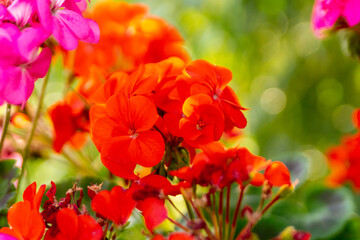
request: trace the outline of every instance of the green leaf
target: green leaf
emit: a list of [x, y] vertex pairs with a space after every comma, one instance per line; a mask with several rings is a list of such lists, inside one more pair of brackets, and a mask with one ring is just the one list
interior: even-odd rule
[[349, 190], [345, 188], [331, 189], [321, 186], [315, 186], [307, 191], [303, 199], [293, 199], [280, 202], [272, 209], [271, 215], [275, 215], [281, 218], [287, 219], [289, 225], [293, 225], [297, 229], [307, 231], [312, 234], [312, 239], [316, 239], [327, 238], [335, 234], [340, 231], [351, 216], [351, 215], [354, 210], [354, 205], [352, 196]]
[[360, 219], [358, 216], [350, 219], [346, 224], [342, 231], [330, 239], [331, 240], [336, 240], [340, 239], [343, 240], [347, 240], [360, 239]]
[[336, 233], [343, 227], [345, 223], [349, 218], [354, 209], [354, 205], [351, 194], [348, 190], [344, 188], [338, 189], [333, 189], [319, 188], [315, 189], [308, 194], [305, 200], [305, 205], [307, 206], [309, 213], [301, 218], [303, 227], [303, 229], [311, 232], [313, 239], [322, 237], [322, 238], [330, 236]]
[[0, 161], [0, 210], [8, 208], [9, 205], [11, 205], [14, 199], [16, 190], [14, 185], [13, 184], [13, 180], [17, 178], [19, 173], [19, 169], [15, 166], [15, 160], [4, 160]]

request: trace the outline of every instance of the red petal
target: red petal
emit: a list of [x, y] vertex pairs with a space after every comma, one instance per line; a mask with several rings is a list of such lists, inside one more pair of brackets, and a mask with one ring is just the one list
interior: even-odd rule
[[11, 229], [7, 227], [4, 227], [0, 229], [0, 240], [17, 240], [22, 238], [22, 236], [17, 233], [14, 229]]
[[191, 235], [187, 233], [173, 233], [169, 236], [169, 240], [195, 240], [195, 238]]
[[164, 205], [164, 201], [154, 198], [148, 198], [143, 201], [142, 205], [147, 207], [142, 208], [142, 213], [144, 217], [145, 221], [146, 227], [152, 232], [154, 228], [163, 222], [167, 217], [167, 210]]
[[139, 133], [137, 137], [132, 140], [129, 147], [128, 152], [130, 160], [141, 165], [145, 167], [150, 167], [154, 166], [160, 162], [164, 154], [165, 149], [165, 145], [164, 140], [160, 133], [156, 131], [147, 131]]
[[111, 172], [117, 176], [122, 177], [128, 179], [137, 179], [133, 172], [135, 168], [136, 164], [130, 160], [128, 153], [131, 140], [128, 136], [121, 136], [112, 139], [104, 144], [101, 149], [101, 158], [102, 162]]
[[157, 120], [158, 116], [155, 104], [150, 100], [146, 97], [140, 96], [130, 97], [130, 106], [129, 113], [131, 117], [133, 125], [137, 132], [147, 131], [151, 129], [155, 124]]
[[358, 109], [354, 111], [353, 115], [353, 119], [354, 125], [358, 128], [360, 128], [360, 109]]
[[98, 193], [91, 202], [91, 206], [93, 210], [104, 217], [109, 219], [113, 221], [119, 225], [124, 225], [129, 218], [136, 204], [129, 192], [124, 190], [120, 186], [115, 186], [111, 191], [105, 190]]
[[77, 239], [79, 225], [77, 215], [74, 210], [67, 208], [61, 210], [57, 213], [56, 218], [57, 225], [60, 231], [63, 236], [70, 240], [73, 239]]
[[11, 227], [25, 239], [39, 239], [42, 237], [45, 230], [45, 225], [43, 219], [39, 213], [38, 210], [32, 209], [31, 204], [28, 200], [23, 202], [17, 202], [9, 209], [8, 214], [8, 222]]
[[88, 239], [95, 240], [99, 240], [102, 238], [103, 234], [103, 230], [99, 223], [93, 218], [91, 216], [87, 215], [82, 215], [78, 216], [79, 227], [78, 231], [78, 235], [77, 239], [80, 240], [90, 240]]
[[291, 183], [290, 174], [288, 169], [285, 164], [279, 161], [274, 161], [276, 162], [272, 162], [271, 165], [266, 168], [265, 173], [265, 177], [269, 182], [271, 185], [279, 187], [286, 184], [291, 185]]
[[115, 137], [122, 136], [127, 136], [128, 138], [128, 131], [129, 129], [114, 119], [107, 117], [98, 120], [93, 124], [92, 129], [92, 138], [95, 144], [99, 150], [100, 150], [103, 145], [104, 144], [110, 140]]
[[183, 105], [183, 109], [182, 110], [185, 116], [186, 115], [188, 117], [193, 114], [196, 109], [193, 108], [196, 108], [198, 106], [205, 104], [209, 104], [210, 105], [212, 104], [212, 100], [208, 95], [204, 94], [197, 94], [186, 99]]
[[36, 186], [37, 186], [36, 182], [34, 182], [28, 186], [25, 190], [23, 194], [23, 199], [30, 202], [33, 209], [39, 211], [39, 209], [43, 195], [45, 191], [46, 186], [45, 184], [41, 185], [37, 193], [36, 190]]
[[76, 131], [76, 127], [75, 123], [73, 119], [72, 111], [70, 106], [64, 103], [59, 103], [51, 108], [49, 111], [50, 116], [53, 123], [54, 129], [54, 138], [53, 147], [56, 152], [60, 152], [64, 144], [74, 135]]
[[263, 184], [265, 180], [265, 179], [264, 175], [258, 172], [256, 172], [252, 178], [250, 184], [254, 186], [259, 186], [263, 185]]

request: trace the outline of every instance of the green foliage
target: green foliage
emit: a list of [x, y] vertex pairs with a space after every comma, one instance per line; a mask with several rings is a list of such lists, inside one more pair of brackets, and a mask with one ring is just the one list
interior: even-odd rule
[[1, 161], [0, 162], [0, 210], [2, 210], [8, 208], [13, 202], [15, 194], [15, 187], [13, 183], [14, 181], [17, 177], [19, 173], [19, 169], [18, 168], [14, 166], [16, 161], [14, 160], [3, 160]]
[[312, 239], [321, 239], [331, 237], [342, 229], [347, 221], [349, 220], [354, 210], [353, 198], [350, 192], [346, 188], [331, 189], [321, 186], [308, 187], [309, 188], [301, 199], [286, 201], [278, 203], [274, 208], [271, 213], [274, 218], [286, 220], [287, 225], [293, 225], [297, 229], [308, 231], [312, 234]]
[[7, 226], [7, 209], [14, 203], [16, 190], [14, 184], [13, 185], [14, 180], [18, 177], [19, 171], [19, 170], [15, 165], [16, 160], [4, 160], [0, 161], [0, 228], [6, 226]]

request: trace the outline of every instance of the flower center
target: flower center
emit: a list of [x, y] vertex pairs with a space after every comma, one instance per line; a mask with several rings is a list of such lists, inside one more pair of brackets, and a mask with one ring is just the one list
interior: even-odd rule
[[197, 121], [197, 125], [196, 126], [197, 130], [201, 130], [202, 128], [206, 126], [204, 122], [202, 120], [198, 120], [200, 121]]
[[131, 129], [129, 129], [128, 134], [130, 137], [130, 138], [135, 139], [139, 134], [135, 131], [137, 130]]

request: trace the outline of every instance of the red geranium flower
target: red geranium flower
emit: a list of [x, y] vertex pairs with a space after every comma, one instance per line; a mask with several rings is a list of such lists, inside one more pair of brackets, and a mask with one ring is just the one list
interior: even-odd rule
[[68, 208], [64, 208], [59, 211], [56, 215], [56, 226], [58, 229], [57, 234], [54, 236], [50, 235], [55, 231], [47, 231], [45, 236], [45, 240], [90, 240], [88, 239], [95, 240], [99, 240], [103, 237], [103, 232], [102, 228], [96, 220], [89, 215], [77, 215], [73, 209]]
[[146, 226], [152, 232], [154, 228], [160, 224], [166, 219], [168, 215], [167, 210], [164, 203], [166, 196], [171, 195], [176, 195], [180, 193], [180, 189], [179, 186], [174, 186], [170, 183], [168, 179], [159, 175], [149, 175], [133, 183], [130, 189], [133, 193], [133, 199], [137, 201], [137, 207], [142, 213], [144, 217]]
[[179, 121], [180, 130], [185, 140], [189, 143], [194, 146], [198, 146], [206, 144], [220, 139], [224, 129], [224, 120], [223, 115], [220, 110], [216, 107], [212, 105], [212, 100], [208, 95], [204, 94], [197, 94], [186, 99], [183, 105], [183, 114], [186, 116]]
[[290, 174], [288, 169], [285, 164], [279, 161], [274, 161], [276, 162], [272, 162], [266, 169], [265, 172], [265, 177], [271, 185], [279, 187], [283, 185], [291, 185], [291, 183]]
[[177, 80], [179, 82], [184, 81], [191, 85], [189, 90], [191, 95], [202, 94], [206, 94], [210, 97], [223, 113], [225, 118], [225, 129], [227, 130], [231, 129], [235, 126], [239, 128], [243, 128], [246, 126], [247, 122], [242, 111], [247, 109], [240, 105], [239, 101], [235, 93], [227, 84], [231, 81], [232, 77], [231, 71], [224, 67], [213, 65], [204, 60], [195, 60], [188, 65], [185, 70], [189, 75], [180, 75]]
[[112, 172], [118, 176], [126, 178], [136, 178], [133, 172], [136, 164], [146, 167], [151, 167], [159, 163], [163, 156], [165, 148], [164, 140], [159, 132], [152, 129], [157, 120], [158, 116], [156, 108], [154, 103], [146, 97], [142, 96], [134, 96], [129, 98], [123, 94], [116, 94], [107, 100], [105, 108], [106, 113], [92, 125], [92, 132], [94, 142], [100, 151], [103, 164]]
[[45, 189], [45, 185], [41, 185], [37, 193], [36, 190], [36, 182], [34, 182], [25, 189], [23, 196], [24, 201], [18, 202], [11, 206], [8, 212], [8, 223], [10, 226], [10, 228], [6, 227], [1, 228], [0, 232], [13, 236], [20, 240], [37, 240], [41, 239], [45, 230], [45, 225], [42, 217], [39, 212], [39, 208]]
[[91, 206], [94, 211], [103, 217], [115, 222], [115, 224], [120, 225], [124, 225], [128, 220], [132, 212], [135, 207], [136, 203], [132, 198], [131, 191], [125, 190], [121, 186], [116, 186], [112, 188], [111, 192], [107, 190], [104, 190], [95, 195], [91, 203]]

